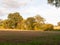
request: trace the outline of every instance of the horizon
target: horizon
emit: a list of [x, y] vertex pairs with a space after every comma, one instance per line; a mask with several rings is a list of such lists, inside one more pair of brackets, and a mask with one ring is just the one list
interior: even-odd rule
[[0, 0], [0, 6], [1, 4], [0, 9], [0, 19], [6, 19], [9, 13], [15, 12], [19, 12], [24, 19], [29, 18], [27, 17], [32, 17], [38, 14], [44, 18], [45, 18], [46, 22], [46, 23], [50, 23], [56, 25], [57, 25], [57, 22], [60, 22], [60, 15], [59, 11], [60, 13], [60, 8], [57, 8], [48, 4], [47, 1], [48, 0], [43, 1], [45, 0]]

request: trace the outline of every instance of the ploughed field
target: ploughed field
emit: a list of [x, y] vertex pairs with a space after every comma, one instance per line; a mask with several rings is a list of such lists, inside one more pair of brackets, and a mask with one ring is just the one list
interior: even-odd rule
[[0, 31], [0, 45], [60, 45], [60, 31]]

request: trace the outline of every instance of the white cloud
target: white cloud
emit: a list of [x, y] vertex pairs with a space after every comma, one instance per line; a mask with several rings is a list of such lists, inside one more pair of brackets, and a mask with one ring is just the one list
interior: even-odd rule
[[2, 0], [2, 3], [3, 7], [8, 8], [18, 8], [26, 5], [30, 2], [27, 0]]
[[5, 9], [1, 7], [0, 8], [0, 16], [2, 16], [6, 13], [6, 9]]
[[3, 11], [0, 10], [0, 16], [4, 15], [3, 14]]

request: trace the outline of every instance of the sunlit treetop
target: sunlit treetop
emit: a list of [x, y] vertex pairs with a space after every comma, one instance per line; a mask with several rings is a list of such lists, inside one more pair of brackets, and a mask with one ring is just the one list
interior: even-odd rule
[[48, 4], [54, 5], [56, 7], [60, 7], [60, 0], [48, 0]]

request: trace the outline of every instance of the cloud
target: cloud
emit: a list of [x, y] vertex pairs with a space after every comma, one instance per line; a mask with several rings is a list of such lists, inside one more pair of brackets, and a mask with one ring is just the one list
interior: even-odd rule
[[3, 11], [0, 10], [0, 16], [4, 15], [3, 14]]
[[2, 5], [6, 8], [17, 8], [27, 5], [28, 1], [24, 0], [26, 1], [22, 0], [23, 1], [19, 0], [3, 0], [2, 3]]
[[5, 12], [5, 9], [1, 8], [0, 9], [0, 16], [3, 16]]
[[20, 13], [21, 10], [25, 10], [25, 7], [23, 6], [27, 6], [30, 2], [30, 0], [0, 0], [0, 6], [1, 4], [0, 9], [0, 18], [4, 16], [7, 16], [9, 14], [7, 13], [19, 11]]

